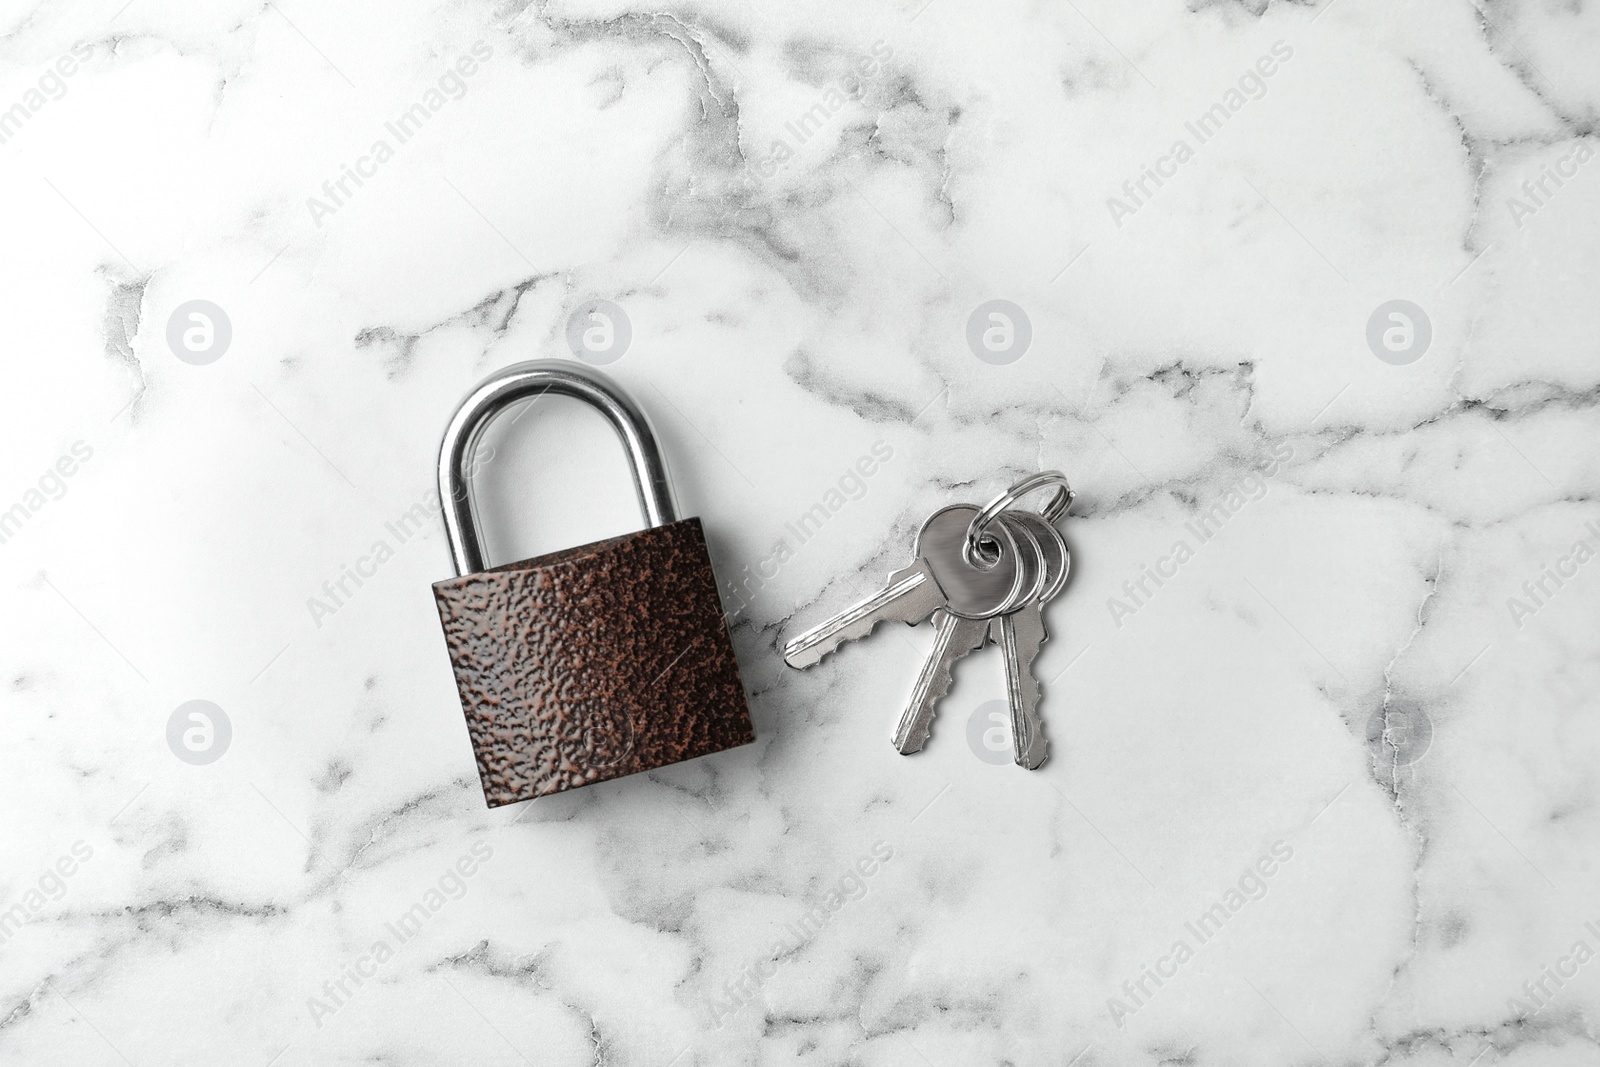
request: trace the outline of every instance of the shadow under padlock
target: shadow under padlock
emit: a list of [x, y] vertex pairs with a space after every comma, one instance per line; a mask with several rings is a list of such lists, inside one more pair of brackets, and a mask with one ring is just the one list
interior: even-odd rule
[[[446, 428], [439, 460], [440, 493], [456, 577], [433, 587], [487, 804], [494, 807], [655, 768], [753, 742], [753, 728], [699, 518], [677, 519], [664, 462], [644, 416], [622, 390], [601, 372], [576, 362], [549, 360], [514, 364], [483, 381], [466, 397]], [[520, 399], [545, 393], [574, 397], [600, 412], [623, 440], [647, 528], [630, 534], [485, 569], [468, 472], [480, 436], [492, 418]]]

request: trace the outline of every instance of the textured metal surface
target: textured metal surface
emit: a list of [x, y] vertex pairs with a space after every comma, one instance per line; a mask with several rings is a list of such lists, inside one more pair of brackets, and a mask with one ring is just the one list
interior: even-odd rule
[[753, 742], [753, 730], [699, 520], [687, 520], [441, 582], [433, 586], [487, 803], [493, 807], [646, 770]]

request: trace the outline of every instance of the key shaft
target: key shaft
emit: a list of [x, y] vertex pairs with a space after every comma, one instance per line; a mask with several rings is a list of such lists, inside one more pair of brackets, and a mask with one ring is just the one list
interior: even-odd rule
[[990, 635], [1000, 648], [1004, 660], [1008, 705], [1010, 713], [1015, 763], [1031, 771], [1043, 765], [1048, 755], [1048, 744], [1040, 711], [1041, 692], [1032, 668], [1042, 645], [1048, 637], [1042, 614], [1043, 602], [1035, 601], [1014, 612], [991, 620]]
[[893, 735], [894, 746], [902, 755], [921, 751], [929, 736], [937, 704], [948, 691], [952, 682], [954, 665], [965, 656], [983, 646], [990, 624], [988, 620], [970, 620], [942, 610], [932, 613], [936, 631], [933, 647], [918, 676], [906, 708]]
[[880, 621], [898, 621], [913, 625], [920, 623], [945, 604], [944, 594], [925, 561], [919, 559], [915, 564], [893, 573], [883, 589], [788, 642], [784, 648], [784, 660], [791, 667], [803, 669], [814, 665], [845, 642], [866, 637]]

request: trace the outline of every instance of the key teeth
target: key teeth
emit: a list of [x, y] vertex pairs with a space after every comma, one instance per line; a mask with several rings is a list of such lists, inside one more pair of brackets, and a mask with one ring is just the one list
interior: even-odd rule
[[1044, 764], [1048, 756], [1048, 740], [1045, 736], [1043, 717], [1037, 714], [1037, 710], [1042, 704], [1042, 685], [1034, 674], [1036, 655], [1021, 666], [1023, 684], [1032, 689], [1032, 706], [1036, 712], [1028, 732], [1025, 745], [1015, 758], [1016, 764], [1028, 770], [1035, 770]]
[[924, 689], [920, 676], [911, 701], [891, 737], [897, 751], [904, 756], [921, 751], [931, 736], [934, 714], [938, 704], [948, 693], [953, 684], [954, 665], [971, 652], [982, 646], [987, 627], [975, 630], [970, 622], [947, 619], [939, 624], [942, 628], [949, 627], [942, 646], [937, 640], [932, 655], [937, 657], [937, 665], [927, 679]]
[[1041, 728], [1036, 736], [1030, 738], [1027, 747], [1015, 760], [1016, 764], [1028, 770], [1038, 770], [1048, 759], [1048, 739], [1043, 736], [1042, 723]]
[[914, 731], [903, 740], [896, 736], [891, 738], [899, 754], [903, 755], [910, 755], [922, 751], [931, 736], [931, 720], [930, 723], [922, 729], [920, 738], [916, 736]]
[[794, 648], [792, 643], [784, 646], [783, 659], [788, 668], [804, 670], [821, 662], [831, 650], [823, 652], [814, 659], [807, 661], [800, 661], [793, 657], [800, 651]]
[[[900, 738], [898, 729], [892, 737], [898, 752], [903, 755], [909, 755], [921, 751], [931, 737], [933, 718], [931, 714], [924, 719], [914, 719], [904, 724], [907, 734], [904, 739]], [[941, 669], [933, 677], [928, 688], [925, 700], [926, 705], [934, 707], [947, 695], [953, 684], [953, 670]], [[920, 735], [916, 727], [920, 721], [921, 726]]]
[[798, 640], [787, 643], [784, 648], [783, 657], [785, 664], [792, 668], [804, 670], [821, 663], [826, 657], [838, 651], [846, 644], [852, 641], [865, 639], [882, 623], [889, 621], [897, 621], [884, 616], [868, 618], [866, 629], [858, 633], [841, 632], [813, 647], [819, 649], [809, 661], [795, 658], [811, 651], [801, 646]]
[[[924, 718], [919, 717], [905, 724], [906, 736], [902, 738], [898, 736], [898, 730], [894, 739], [896, 750], [902, 755], [910, 755], [922, 750], [931, 736], [933, 717], [930, 713]], [[924, 703], [935, 708], [948, 692], [953, 683], [952, 671], [940, 671], [934, 677], [927, 691]]]
[[[1048, 740], [1043, 719], [1039, 712], [1042, 701], [1042, 686], [1034, 672], [1039, 652], [1050, 636], [1041, 613], [1037, 618], [1037, 639], [1020, 639], [1013, 627], [1012, 633], [1016, 676], [1017, 696], [1026, 713], [1019, 716], [1014, 713], [1012, 722], [1015, 764], [1027, 770], [1037, 770], [1048, 759]], [[998, 621], [991, 629], [991, 637], [1005, 649], [1004, 626]], [[1008, 658], [1008, 676], [1013, 666]]]
[[[884, 591], [804, 633], [784, 645], [783, 660], [790, 668], [803, 670], [816, 665], [847, 642], [867, 638], [882, 621], [901, 621], [910, 625], [921, 624], [940, 602], [927, 599], [933, 595], [943, 598], [925, 565], [914, 564], [891, 574]], [[841, 618], [869, 608], [875, 601], [877, 606], [866, 613], [828, 632]]]

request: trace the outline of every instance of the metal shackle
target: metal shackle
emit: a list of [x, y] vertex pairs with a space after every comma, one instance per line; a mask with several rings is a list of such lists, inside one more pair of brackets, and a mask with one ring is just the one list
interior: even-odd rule
[[450, 420], [441, 443], [438, 480], [447, 537], [456, 576], [483, 571], [485, 567], [471, 490], [469, 461], [491, 419], [519, 399], [548, 393], [576, 398], [603, 414], [623, 442], [646, 525], [654, 528], [677, 521], [666, 467], [653, 433], [643, 413], [613, 380], [591, 367], [569, 360], [536, 360], [511, 365], [485, 379], [466, 396]]

